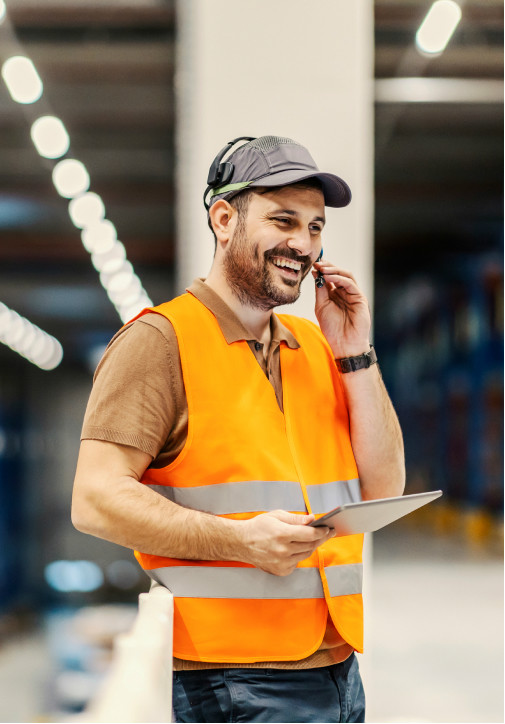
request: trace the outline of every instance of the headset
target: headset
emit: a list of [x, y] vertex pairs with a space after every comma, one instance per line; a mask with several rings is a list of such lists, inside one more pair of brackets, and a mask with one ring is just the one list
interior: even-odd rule
[[228, 161], [222, 163], [222, 160], [235, 144], [243, 140], [249, 142], [257, 139], [255, 137], [238, 137], [227, 143], [225, 147], [217, 154], [210, 167], [207, 182], [208, 184], [203, 196], [203, 202], [207, 212], [211, 206], [207, 202], [207, 195], [211, 190], [227, 184], [232, 178], [234, 170], [234, 164]]
[[[315, 283], [318, 288], [321, 288], [325, 283], [324, 276], [319, 270], [315, 279]], [[315, 262], [319, 262], [322, 258], [323, 254], [323, 248], [321, 248], [321, 252]]]

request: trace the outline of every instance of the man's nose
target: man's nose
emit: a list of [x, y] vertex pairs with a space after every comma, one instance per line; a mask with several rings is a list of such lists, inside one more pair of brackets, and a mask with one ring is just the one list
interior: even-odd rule
[[306, 256], [310, 255], [313, 245], [309, 230], [300, 230], [293, 233], [287, 243], [288, 247], [298, 252], [299, 256]]

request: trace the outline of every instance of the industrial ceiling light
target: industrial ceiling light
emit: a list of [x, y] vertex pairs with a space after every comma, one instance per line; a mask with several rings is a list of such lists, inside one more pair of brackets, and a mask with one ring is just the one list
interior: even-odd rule
[[460, 20], [462, 15], [460, 6], [452, 0], [437, 0], [431, 7], [416, 34], [416, 45], [418, 49], [422, 54], [435, 55], [442, 53], [453, 34]]
[[39, 100], [43, 92], [43, 84], [32, 62], [29, 58], [22, 56], [12, 56], [3, 63], [1, 73], [10, 94], [14, 101], [24, 104], [31, 104]]
[[126, 261], [126, 251], [124, 246], [121, 242], [116, 240], [111, 247], [104, 251], [94, 251], [91, 255], [91, 261], [95, 269], [99, 272], [103, 272], [106, 274], [116, 273], [125, 263], [131, 264]]
[[69, 204], [69, 215], [74, 225], [78, 228], [83, 229], [90, 226], [94, 226], [102, 221], [105, 215], [105, 206], [100, 196], [93, 192], [87, 192], [73, 199]]
[[84, 247], [90, 254], [95, 253], [103, 253], [112, 248], [117, 239], [117, 232], [115, 226], [109, 220], [105, 219], [94, 225], [86, 227], [81, 233], [81, 239]]
[[[105, 207], [100, 195], [89, 191], [90, 181], [89, 173], [83, 164], [75, 159], [64, 159], [55, 164], [51, 178], [59, 195], [70, 200], [68, 207], [70, 217], [74, 225], [81, 230], [82, 243], [91, 256], [91, 260], [95, 268], [100, 274], [100, 281], [124, 323], [138, 314], [145, 307], [151, 307], [153, 303], [127, 259], [124, 246], [117, 238], [117, 233], [113, 224], [105, 218]], [[0, 303], [0, 341], [44, 369], [52, 369], [60, 363], [63, 355], [61, 344], [54, 338]], [[31, 60], [23, 56], [13, 56], [3, 64], [1, 72], [12, 98], [20, 103], [33, 103], [41, 97], [43, 90], [42, 82]], [[48, 115], [39, 118], [31, 125], [30, 134], [39, 155], [49, 159], [57, 159], [65, 155], [70, 147], [70, 138], [60, 118]], [[0, 0], [0, 25], [5, 16], [6, 9], [4, 0]]]
[[37, 119], [32, 125], [30, 134], [33, 142], [39, 154], [44, 157], [52, 159], [61, 157], [68, 151], [70, 144], [70, 140], [67, 132], [62, 122], [59, 118], [52, 116], [44, 116]]
[[63, 356], [63, 350], [59, 341], [4, 304], [0, 302], [0, 343], [4, 344], [40, 368], [46, 370], [51, 370], [55, 368], [61, 363]]
[[73, 159], [64, 159], [56, 164], [53, 170], [52, 175], [53, 183], [59, 195], [65, 198], [73, 198], [82, 194], [88, 190], [90, 183], [90, 178], [87, 170], [84, 165], [80, 161]]

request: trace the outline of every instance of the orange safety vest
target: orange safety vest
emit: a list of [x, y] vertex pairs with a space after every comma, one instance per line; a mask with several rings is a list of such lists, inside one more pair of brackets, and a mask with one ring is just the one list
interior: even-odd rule
[[[188, 434], [186, 444], [176, 460], [164, 468], [147, 468], [141, 481], [180, 505], [235, 519], [245, 519], [277, 508], [297, 513], [324, 513], [342, 503], [361, 500], [357, 468], [351, 445], [348, 413], [340, 378], [330, 349], [316, 324], [290, 315], [279, 315], [280, 320], [294, 335], [302, 347], [293, 350], [282, 342], [280, 352], [284, 413], [279, 408], [273, 388], [255, 359], [246, 341], [227, 343], [212, 312], [189, 292], [169, 302], [142, 312], [155, 311], [170, 320], [177, 336], [188, 408]], [[358, 651], [362, 653], [362, 535], [330, 539], [287, 576], [275, 576], [244, 562], [185, 560], [134, 552], [140, 564], [151, 577], [171, 590], [175, 597], [174, 656], [181, 659], [211, 662], [248, 662], [301, 660], [318, 649], [325, 633], [328, 611], [341, 636]]]

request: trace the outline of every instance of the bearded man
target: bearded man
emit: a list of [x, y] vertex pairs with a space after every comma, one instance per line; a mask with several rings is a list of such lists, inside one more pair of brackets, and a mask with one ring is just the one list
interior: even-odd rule
[[[77, 529], [133, 549], [140, 564], [156, 585], [167, 586], [175, 596], [173, 700], [176, 722], [311, 722], [364, 721], [364, 696], [355, 651], [362, 652], [362, 535], [335, 537], [332, 529], [307, 525], [318, 515], [342, 503], [402, 495], [405, 475], [401, 430], [380, 375], [370, 337], [369, 305], [352, 274], [321, 255], [326, 206], [343, 207], [351, 201], [349, 186], [338, 176], [320, 171], [306, 149], [290, 139], [270, 136], [248, 140], [224, 159], [238, 139], [228, 144], [212, 163], [204, 199], [217, 250], [207, 279], [195, 281], [182, 296], [143, 312], [115, 335], [97, 369], [84, 423], [74, 490], [72, 518]], [[315, 281], [315, 312], [319, 325], [291, 315], [276, 315], [273, 308], [297, 301], [303, 279], [311, 274]]]

